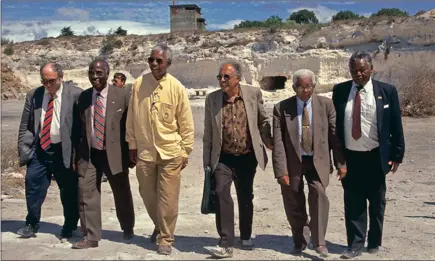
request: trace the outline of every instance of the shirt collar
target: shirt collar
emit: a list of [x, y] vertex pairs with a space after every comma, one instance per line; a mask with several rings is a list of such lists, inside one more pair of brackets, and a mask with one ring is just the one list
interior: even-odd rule
[[[61, 83], [59, 90], [56, 92], [53, 98], [56, 98], [61, 96], [62, 95], [63, 87], [63, 83]], [[46, 90], [48, 89], [45, 89], [44, 94], [45, 95], [49, 96], [51, 97], [50, 93]]]
[[307, 105], [311, 104], [312, 98], [312, 96], [310, 97], [308, 101], [305, 102], [300, 99], [297, 95], [296, 97], [297, 101], [297, 105], [300, 107], [303, 107], [304, 105], [304, 103], [307, 103]]
[[101, 93], [100, 94], [103, 98], [107, 97], [108, 90], [109, 86], [109, 84], [107, 84], [105, 88], [100, 92], [99, 92], [94, 88], [93, 89], [93, 94], [95, 97], [98, 93]]
[[[235, 97], [234, 101], [239, 100], [237, 99], [242, 99], [243, 101], [242, 94], [242, 90], [239, 84], [238, 88], [239, 90], [239, 94]], [[224, 91], [223, 94], [223, 99], [224, 103], [227, 103], [229, 99], [226, 93]]]
[[[372, 82], [372, 78], [370, 77], [368, 82], [365, 84], [361, 90], [362, 91], [363, 91], [367, 92], [371, 90], [371, 89], [369, 88], [373, 86]], [[352, 82], [352, 88], [357, 89], [357, 85], [358, 86], [353, 80]]]
[[158, 86], [161, 90], [163, 87], [160, 83], [166, 81], [168, 77], [168, 73], [167, 73], [159, 80], [157, 80], [155, 79], [153, 74], [151, 73], [150, 73], [152, 81], [156, 84], [158, 84]]

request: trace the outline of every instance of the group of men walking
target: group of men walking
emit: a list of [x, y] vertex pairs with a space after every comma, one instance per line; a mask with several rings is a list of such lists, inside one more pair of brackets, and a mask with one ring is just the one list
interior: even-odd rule
[[[232, 257], [235, 235], [233, 201], [231, 195], [231, 185], [234, 180], [238, 202], [241, 248], [252, 250], [255, 246], [252, 239], [253, 203], [253, 185], [257, 167], [264, 169], [268, 162], [267, 149], [272, 151], [272, 161], [275, 177], [280, 187], [286, 215], [291, 227], [294, 244], [292, 254], [301, 255], [311, 241], [317, 253], [323, 257], [329, 256], [325, 239], [329, 213], [329, 201], [325, 191], [329, 183], [331, 155], [344, 189], [345, 222], [348, 247], [341, 257], [349, 259], [361, 255], [366, 240], [368, 200], [370, 217], [367, 249], [369, 253], [376, 253], [382, 244], [382, 237], [386, 187], [385, 177], [388, 172], [395, 172], [402, 161], [405, 149], [398, 96], [395, 87], [372, 79], [373, 64], [370, 55], [364, 52], [354, 52], [349, 61], [349, 69], [353, 80], [338, 84], [334, 87], [332, 100], [315, 94], [316, 78], [313, 72], [306, 69], [299, 70], [293, 74], [293, 89], [297, 94], [280, 102], [274, 106], [272, 125], [264, 107], [260, 89], [240, 85], [242, 73], [238, 63], [224, 63], [219, 69], [217, 79], [221, 88], [207, 95], [205, 105], [203, 148], [203, 167], [213, 169], [216, 185], [216, 226], [220, 239], [217, 247], [212, 250], [212, 256], [219, 258]], [[20, 125], [18, 146], [21, 165], [27, 165], [25, 186], [28, 213], [25, 226], [16, 233], [24, 237], [32, 237], [38, 232], [42, 206], [53, 175], [59, 187], [65, 221], [60, 234], [60, 238], [71, 238], [80, 218], [83, 239], [72, 246], [77, 249], [98, 247], [102, 232], [101, 209], [101, 181], [106, 177], [112, 189], [118, 218], [125, 241], [134, 238], [135, 215], [129, 180], [129, 168], [135, 167], [141, 197], [154, 226], [150, 240], [158, 245], [158, 254], [171, 255], [177, 218], [180, 193], [181, 171], [187, 166], [194, 139], [193, 118], [186, 89], [177, 79], [167, 72], [172, 60], [172, 52], [166, 44], [159, 44], [152, 49], [148, 62], [152, 72], [139, 77], [129, 89], [121, 88], [126, 78], [115, 74], [112, 86], [107, 82], [110, 71], [108, 63], [103, 60], [94, 60], [89, 66], [89, 79], [92, 87], [84, 91], [63, 81], [63, 70], [56, 62], [41, 66], [41, 87], [28, 92]], [[309, 221], [306, 209], [303, 176], [308, 184]]]

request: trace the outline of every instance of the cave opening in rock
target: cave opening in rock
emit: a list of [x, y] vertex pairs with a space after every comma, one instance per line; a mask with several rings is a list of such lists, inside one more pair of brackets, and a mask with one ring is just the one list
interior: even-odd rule
[[265, 76], [267, 77], [263, 77], [260, 83], [260, 88], [265, 91], [272, 91], [285, 88], [285, 84], [287, 80], [287, 77], [285, 76]]

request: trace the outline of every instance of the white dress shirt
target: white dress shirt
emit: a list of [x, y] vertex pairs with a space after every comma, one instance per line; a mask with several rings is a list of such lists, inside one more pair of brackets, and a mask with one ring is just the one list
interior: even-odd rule
[[379, 145], [377, 127], [376, 104], [376, 99], [373, 88], [372, 79], [370, 78], [366, 85], [360, 90], [361, 106], [361, 137], [356, 141], [352, 136], [352, 117], [354, 101], [357, 90], [357, 85], [353, 81], [345, 110], [344, 126], [345, 136], [345, 144], [347, 149], [355, 151], [369, 151], [378, 147]]
[[[96, 104], [96, 100], [98, 91], [94, 88], [93, 89], [92, 99], [91, 112], [90, 122], [91, 130], [91, 147], [97, 149], [98, 147], [97, 142], [95, 137], [94, 126], [94, 105]], [[106, 108], [108, 89], [108, 85], [100, 92], [102, 99], [102, 112], [103, 110], [104, 119], [106, 119]]]
[[[54, 96], [53, 105], [53, 114], [50, 129], [50, 135], [51, 143], [54, 144], [59, 143], [61, 142], [60, 123], [60, 119], [61, 107], [62, 97], [63, 85], [62, 83], [59, 89]], [[45, 116], [48, 104], [51, 97], [51, 96], [47, 90], [45, 88], [42, 106], [42, 108], [40, 120], [40, 134], [38, 135], [41, 135], [42, 130]]]
[[[313, 156], [313, 151], [309, 153], [305, 152], [301, 145], [302, 139], [302, 121], [304, 106], [304, 102], [297, 97], [296, 99], [297, 101], [297, 109], [298, 121], [299, 143], [301, 155], [309, 156]], [[307, 104], [306, 106], [308, 111], [311, 129], [312, 131], [312, 135], [314, 135], [313, 127], [312, 108], [312, 97], [310, 97], [310, 99], [306, 102]]]

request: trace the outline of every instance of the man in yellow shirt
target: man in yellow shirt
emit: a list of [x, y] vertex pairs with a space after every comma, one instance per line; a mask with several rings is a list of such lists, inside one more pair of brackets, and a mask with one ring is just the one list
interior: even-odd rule
[[165, 71], [171, 65], [172, 55], [170, 48], [165, 44], [158, 44], [152, 50], [148, 62], [152, 72], [138, 78], [132, 88], [126, 126], [126, 139], [129, 144], [131, 161], [136, 164], [136, 174], [138, 179], [140, 193], [146, 207], [147, 211], [155, 226], [154, 232], [151, 236], [151, 241], [159, 244], [158, 254], [167, 255], [171, 254], [178, 212], [180, 185], [180, 172], [187, 166], [188, 156], [192, 150], [194, 139], [194, 124], [188, 96], [184, 86], [174, 77]]

